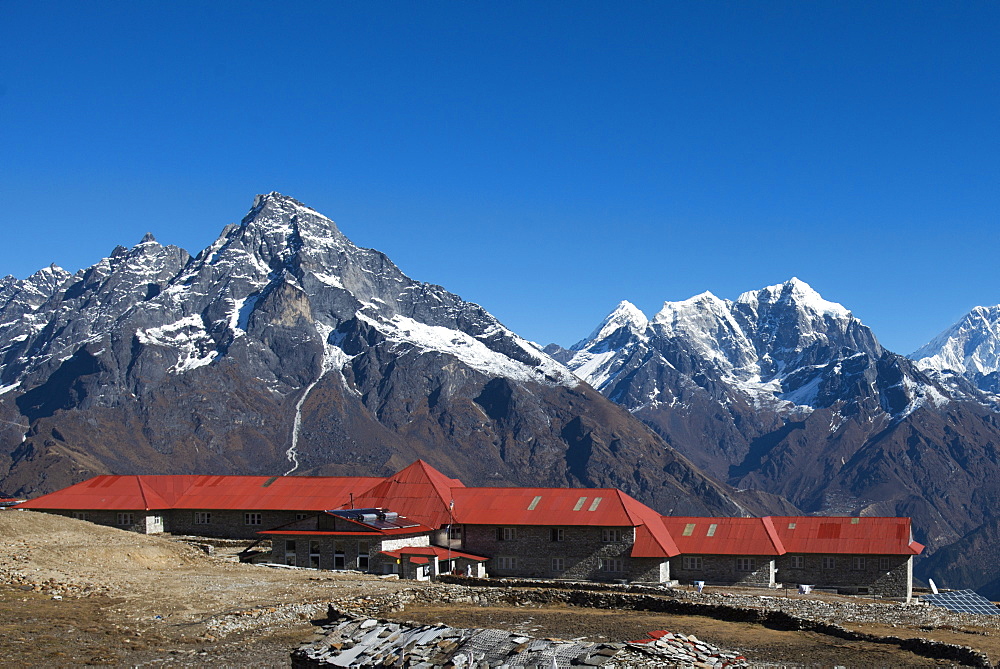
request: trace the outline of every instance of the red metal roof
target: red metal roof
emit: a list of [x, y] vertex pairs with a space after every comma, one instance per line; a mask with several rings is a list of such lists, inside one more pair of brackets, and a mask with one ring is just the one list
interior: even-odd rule
[[399, 559], [403, 556], [418, 555], [422, 555], [429, 556], [436, 555], [439, 559], [446, 560], [450, 558], [464, 558], [482, 562], [488, 561], [490, 558], [471, 554], [453, 549], [449, 551], [448, 549], [436, 546], [421, 546], [419, 547], [405, 547], [398, 549], [380, 552], [383, 554]]
[[465, 488], [453, 491], [455, 502], [454, 515], [456, 523], [484, 525], [522, 525], [632, 527], [638, 528], [632, 557], [665, 557], [677, 555], [679, 551], [663, 525], [658, 513], [617, 489], [543, 488]]
[[916, 555], [922, 552], [924, 546], [912, 539], [910, 518], [893, 517], [785, 517], [773, 516], [771, 520], [788, 553], [892, 554]]
[[288, 477], [177, 475], [146, 475], [124, 476], [103, 475], [21, 504], [18, 508], [84, 510], [154, 510], [173, 509], [254, 510], [324, 510], [340, 506], [353, 493], [358, 494], [383, 479], [371, 477]]
[[699, 517], [663, 517], [663, 522], [682, 554], [749, 555], [782, 555], [785, 551], [783, 545], [769, 518]]
[[[465, 487], [458, 479], [449, 478], [422, 460], [418, 460], [396, 474], [380, 480], [368, 490], [354, 498], [353, 503], [354, 508], [373, 507], [390, 508], [413, 520], [435, 528], [445, 527], [450, 521], [449, 505], [454, 491]], [[347, 508], [346, 504], [337, 508]]]

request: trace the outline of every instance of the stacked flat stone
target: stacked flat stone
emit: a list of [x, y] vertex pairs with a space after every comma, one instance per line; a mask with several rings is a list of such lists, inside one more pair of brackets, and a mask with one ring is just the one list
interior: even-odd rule
[[593, 667], [660, 667], [667, 665], [714, 667], [747, 666], [743, 657], [733, 653], [728, 653], [691, 637], [657, 632], [646, 642], [620, 643], [600, 643], [577, 640], [539, 639], [496, 629], [461, 629], [440, 625], [411, 625], [370, 618], [342, 617], [325, 628], [325, 636], [318, 641], [307, 643], [292, 653], [292, 666], [296, 668], [315, 667], [406, 667], [413, 669], [430, 669], [434, 667], [469, 669], [588, 666]]

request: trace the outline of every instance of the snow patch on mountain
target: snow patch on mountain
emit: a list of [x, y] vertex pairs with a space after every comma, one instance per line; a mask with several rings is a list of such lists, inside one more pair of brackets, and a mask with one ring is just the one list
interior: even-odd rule
[[977, 374], [986, 375], [1000, 370], [1000, 305], [990, 307], [977, 306], [956, 323], [909, 356], [920, 369], [937, 372], [951, 372], [962, 375], [971, 376]]
[[177, 361], [168, 371], [179, 374], [207, 365], [217, 358], [220, 353], [214, 347], [214, 343], [206, 332], [202, 318], [196, 314], [162, 326], [146, 329], [138, 329], [135, 334], [138, 341], [145, 345], [153, 345], [173, 350], [177, 356]]
[[537, 356], [537, 350], [527, 342], [506, 331], [522, 348], [541, 360], [539, 366], [530, 366], [490, 349], [480, 340], [464, 332], [444, 327], [425, 324], [397, 314], [386, 322], [359, 312], [358, 317], [386, 336], [389, 341], [409, 344], [428, 351], [434, 351], [453, 356], [472, 368], [491, 376], [502, 376], [516, 381], [575, 387], [579, 380], [564, 367], [547, 356]]

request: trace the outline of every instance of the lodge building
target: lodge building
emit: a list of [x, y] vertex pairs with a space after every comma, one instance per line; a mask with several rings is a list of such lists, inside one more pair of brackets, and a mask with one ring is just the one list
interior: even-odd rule
[[100, 476], [21, 504], [15, 507], [50, 512], [147, 533], [165, 532], [235, 538], [270, 538], [272, 562], [321, 569], [356, 569], [424, 580], [449, 571], [481, 576], [658, 583], [678, 582], [773, 587], [780, 583], [836, 588], [839, 592], [872, 594], [909, 599], [912, 594], [912, 563], [924, 547], [913, 540], [909, 518], [849, 517], [799, 517], [727, 518], [663, 516], [618, 489], [468, 487], [419, 460], [389, 477], [287, 477], [164, 475]]

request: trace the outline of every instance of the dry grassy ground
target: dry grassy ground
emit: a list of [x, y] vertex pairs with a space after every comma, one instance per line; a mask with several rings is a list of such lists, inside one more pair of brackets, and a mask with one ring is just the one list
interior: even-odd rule
[[[55, 516], [29, 512], [0, 511], [0, 655], [10, 667], [75, 666], [91, 664], [144, 666], [209, 665], [287, 666], [290, 649], [312, 635], [329, 599], [373, 596], [416, 585], [411, 582], [386, 581], [372, 576], [303, 570], [277, 570], [210, 557], [185, 544], [162, 537], [140, 535]], [[740, 650], [753, 661], [783, 664], [868, 665], [930, 665], [934, 663], [891, 647], [846, 642], [817, 634], [772, 630], [749, 624], [722, 622], [703, 617], [557, 607], [537, 608], [420, 605], [408, 608], [399, 618], [471, 627], [501, 627], [541, 636], [603, 640], [630, 640], [644, 637], [648, 630], [663, 629], [696, 635], [718, 646]], [[922, 636], [979, 648], [1000, 662], [1000, 641], [990, 628], [947, 626], [937, 629], [874, 629], [870, 624], [865, 630], [904, 636]]]

